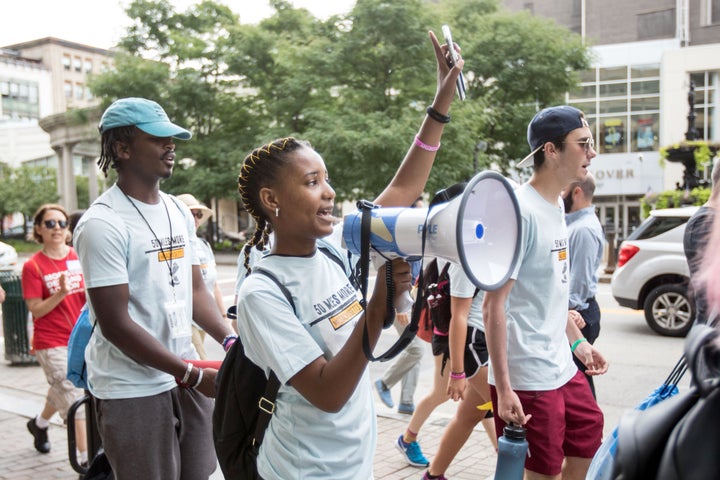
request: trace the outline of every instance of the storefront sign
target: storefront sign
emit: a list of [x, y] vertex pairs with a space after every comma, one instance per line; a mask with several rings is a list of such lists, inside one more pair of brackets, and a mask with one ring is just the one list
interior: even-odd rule
[[638, 196], [653, 192], [657, 193], [663, 190], [663, 170], [659, 164], [659, 152], [642, 152], [642, 154], [636, 153], [601, 154], [592, 160], [590, 171], [594, 174], [596, 181], [596, 196], [621, 195]]

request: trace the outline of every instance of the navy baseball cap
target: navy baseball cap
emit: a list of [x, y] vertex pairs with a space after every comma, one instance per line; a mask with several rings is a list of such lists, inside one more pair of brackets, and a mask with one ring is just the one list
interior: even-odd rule
[[576, 129], [588, 126], [587, 120], [586, 122], [581, 111], [574, 107], [565, 105], [546, 108], [537, 113], [528, 126], [527, 133], [527, 140], [532, 152], [516, 165], [519, 168], [527, 167], [532, 165], [534, 154], [544, 146], [547, 142], [558, 138]]
[[171, 122], [162, 107], [156, 102], [142, 98], [129, 97], [117, 100], [108, 107], [103, 114], [98, 127], [101, 134], [110, 129], [119, 127], [134, 126], [153, 136], [162, 138], [171, 137], [187, 140], [192, 137], [191, 132]]

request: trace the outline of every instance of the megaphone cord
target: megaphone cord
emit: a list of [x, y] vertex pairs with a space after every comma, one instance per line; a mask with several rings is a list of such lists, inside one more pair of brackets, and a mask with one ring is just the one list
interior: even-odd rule
[[386, 329], [390, 327], [394, 323], [395, 315], [394, 299], [395, 295], [395, 287], [393, 279], [393, 273], [392, 262], [386, 261], [385, 265], [386, 267], [385, 275], [387, 296], [386, 298], [387, 312], [387, 316], [384, 322], [383, 328]]

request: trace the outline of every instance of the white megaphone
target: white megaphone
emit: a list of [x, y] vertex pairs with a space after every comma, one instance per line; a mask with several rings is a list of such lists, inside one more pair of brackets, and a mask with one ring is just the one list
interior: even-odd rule
[[[516, 265], [520, 246], [521, 222], [518, 203], [511, 185], [503, 176], [495, 172], [487, 171], [478, 174], [469, 181], [461, 194], [449, 201], [424, 208], [372, 208], [371, 213], [370, 240], [371, 248], [387, 257], [417, 258], [422, 255], [441, 258], [460, 265], [471, 281], [480, 289], [490, 291], [500, 288], [508, 279]], [[361, 211], [344, 217], [343, 234], [343, 243], [350, 252], [359, 256], [361, 249]], [[425, 249], [423, 253], [423, 231], [425, 231]]]

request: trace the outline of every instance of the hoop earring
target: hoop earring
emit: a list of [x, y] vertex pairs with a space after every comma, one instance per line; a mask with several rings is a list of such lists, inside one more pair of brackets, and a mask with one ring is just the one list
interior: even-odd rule
[[279, 217], [279, 209], [277, 206], [275, 209], [275, 217]]

